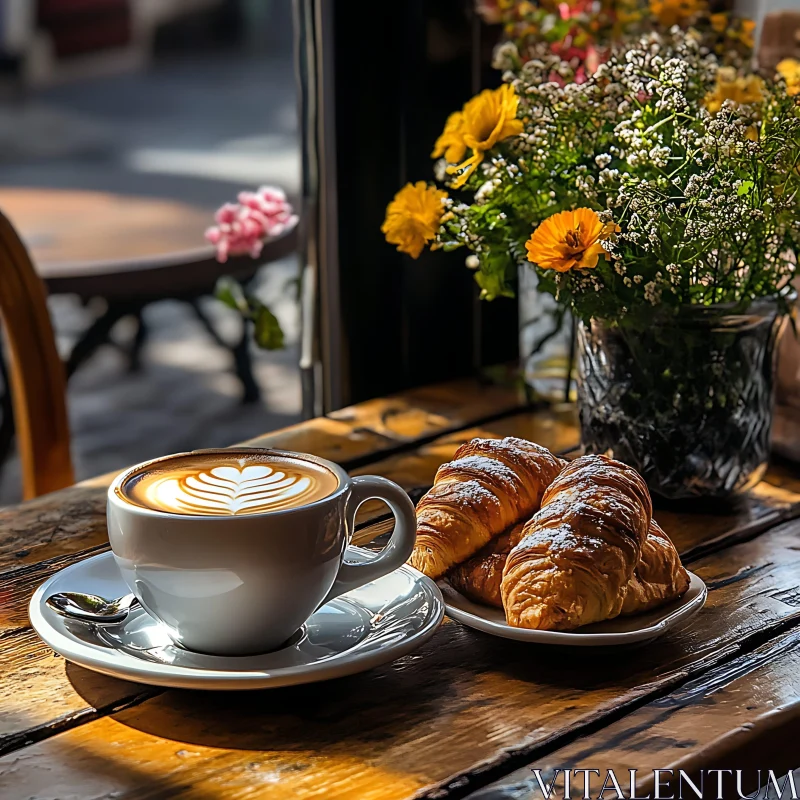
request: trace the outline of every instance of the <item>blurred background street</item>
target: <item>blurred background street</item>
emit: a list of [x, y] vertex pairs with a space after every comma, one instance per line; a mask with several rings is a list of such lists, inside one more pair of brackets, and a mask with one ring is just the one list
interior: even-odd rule
[[[131, 63], [86, 59], [64, 79], [62, 70], [48, 77], [44, 67], [31, 68], [33, 78], [8, 69], [0, 77], [0, 189], [27, 188], [107, 192], [117, 195], [175, 201], [206, 210], [210, 225], [214, 209], [243, 190], [274, 183], [296, 199], [299, 189], [299, 153], [289, 0], [266, 3], [200, 3], [201, 10], [175, 16], [161, 28], [155, 29], [144, 53], [135, 53]], [[287, 349], [268, 353], [251, 346], [254, 374], [263, 394], [260, 402], [241, 404], [241, 386], [232, 371], [232, 355], [213, 341], [188, 304], [169, 300], [149, 304], [142, 313], [147, 332], [139, 366], [132, 371], [123, 350], [104, 344], [71, 378], [68, 388], [73, 453], [78, 479], [117, 469], [137, 461], [180, 450], [227, 445], [300, 419], [300, 392], [297, 353], [296, 257], [290, 257], [263, 267], [255, 282], [256, 293], [269, 303], [287, 332]], [[102, 297], [83, 304], [77, 297], [66, 294], [50, 297], [50, 308], [59, 343], [64, 354], [103, 310]], [[237, 314], [210, 297], [199, 301], [222, 334], [234, 339], [242, 324]], [[21, 497], [16, 457], [5, 463], [0, 480], [0, 503], [11, 503]], [[79, 222], [88, 254], [99, 236], [113, 243], [116, 233], [86, 219]], [[112, 330], [112, 340], [125, 344], [135, 333], [134, 320], [122, 319]], [[203, 246], [203, 227], [198, 223], [196, 247]], [[30, 247], [48, 247], [51, 242], [27, 241]], [[127, 257], [121, 240], [119, 258]]]

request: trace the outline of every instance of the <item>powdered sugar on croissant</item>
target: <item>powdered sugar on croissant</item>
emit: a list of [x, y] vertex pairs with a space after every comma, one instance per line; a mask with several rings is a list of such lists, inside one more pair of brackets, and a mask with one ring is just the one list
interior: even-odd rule
[[590, 455], [575, 460], [565, 468], [546, 491], [541, 508], [525, 526], [522, 540], [511, 551], [505, 564], [501, 586], [502, 598], [508, 624], [534, 629], [567, 630], [617, 616], [622, 610], [627, 585], [632, 578], [650, 527], [652, 508], [649, 492], [641, 476], [632, 468], [604, 456]]
[[441, 466], [437, 472], [434, 485], [417, 505], [417, 538], [409, 563], [430, 577], [438, 578], [454, 565], [466, 560], [492, 539], [531, 515], [540, 505], [544, 492], [561, 470], [562, 462], [545, 448], [522, 439], [508, 437], [500, 440], [474, 439], [461, 446], [456, 452], [454, 460]]

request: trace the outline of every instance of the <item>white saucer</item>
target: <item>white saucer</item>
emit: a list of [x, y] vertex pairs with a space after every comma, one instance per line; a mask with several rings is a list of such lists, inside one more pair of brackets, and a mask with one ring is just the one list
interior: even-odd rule
[[[95, 625], [71, 620], [56, 613], [45, 604], [46, 598], [55, 592], [78, 591], [113, 598], [129, 593], [110, 551], [65, 568], [41, 585], [30, 602], [29, 613], [33, 628], [49, 646], [72, 662], [101, 673], [141, 683], [182, 688], [225, 690], [257, 689], [321, 681], [359, 672], [405, 655], [429, 638], [443, 619], [444, 603], [435, 583], [411, 567], [405, 566], [388, 575], [331, 601], [313, 615], [283, 649], [262, 655], [242, 657], [221, 657], [190, 652], [172, 644], [163, 627], [139, 606], [121, 624]], [[370, 552], [350, 547], [347, 560], [369, 560]]]
[[577, 646], [606, 646], [625, 645], [652, 640], [697, 613], [704, 605], [707, 595], [706, 585], [698, 576], [690, 572], [690, 585], [687, 591], [680, 599], [648, 612], [636, 615], [621, 617], [589, 625], [570, 632], [534, 630], [514, 627], [507, 624], [503, 610], [473, 603], [444, 582], [440, 584], [443, 591], [447, 615], [467, 626], [486, 633], [504, 638], [542, 644]]

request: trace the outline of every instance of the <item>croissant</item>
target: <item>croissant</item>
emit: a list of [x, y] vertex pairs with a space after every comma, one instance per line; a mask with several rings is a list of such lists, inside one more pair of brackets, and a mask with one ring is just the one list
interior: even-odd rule
[[568, 630], [616, 616], [621, 612], [625, 595], [624, 589], [633, 576], [651, 523], [652, 505], [646, 485], [636, 470], [605, 456], [589, 455], [577, 459], [567, 466], [545, 492], [541, 508], [525, 526], [522, 539], [510, 552], [503, 572], [501, 592], [508, 624], [519, 627], [550, 630]]
[[[655, 520], [651, 520], [650, 527], [632, 578], [623, 589], [625, 595], [620, 615], [630, 615], [646, 611], [682, 596], [689, 587], [689, 577], [672, 542]], [[473, 557], [453, 568], [447, 575], [447, 580], [454, 589], [472, 601], [493, 607], [502, 608], [501, 584], [502, 574], [509, 552], [521, 539], [524, 525], [520, 524], [493, 540]]]
[[643, 545], [641, 555], [632, 577], [626, 587], [621, 614], [628, 615], [644, 612], [682, 596], [688, 589], [690, 580], [687, 572], [682, 565], [674, 544], [656, 522], [652, 519], [647, 539]]
[[454, 460], [441, 466], [437, 471], [433, 487], [420, 501], [417, 507], [417, 538], [409, 563], [430, 577], [438, 578], [454, 565], [466, 560], [492, 539], [528, 517], [539, 508], [544, 492], [561, 470], [562, 462], [547, 449], [522, 439], [508, 437], [501, 440], [474, 439], [464, 444], [456, 451]]
[[472, 601], [486, 605], [502, 608], [502, 600], [500, 587], [503, 570], [510, 550], [520, 541], [525, 523], [519, 523], [503, 534], [492, 540], [474, 556], [466, 561], [455, 566], [446, 576], [449, 584], [458, 592]]

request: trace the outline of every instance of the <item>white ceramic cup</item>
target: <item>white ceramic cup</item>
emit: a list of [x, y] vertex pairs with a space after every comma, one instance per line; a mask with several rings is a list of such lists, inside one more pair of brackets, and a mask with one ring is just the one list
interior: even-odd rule
[[[254, 451], [307, 460], [327, 468], [339, 479], [338, 487], [328, 497], [293, 508], [259, 513], [224, 516], [196, 516], [163, 512], [133, 504], [120, 490], [128, 478], [144, 469], [164, 467], [172, 456], [156, 459], [125, 471], [109, 487], [107, 510], [108, 533], [115, 560], [127, 584], [149, 614], [163, 623], [176, 643], [188, 649], [218, 655], [256, 654], [276, 649], [292, 637], [313, 612], [328, 600], [390, 573], [404, 563], [413, 549], [416, 531], [415, 509], [407, 494], [397, 484], [377, 476], [350, 477], [339, 465], [311, 455], [260, 450]], [[371, 561], [358, 564], [347, 562], [347, 549], [353, 534], [355, 513], [362, 502], [375, 498], [385, 501], [395, 516], [395, 529], [386, 547]], [[202, 450], [199, 454], [254, 452], [246, 447], [227, 450]]]

